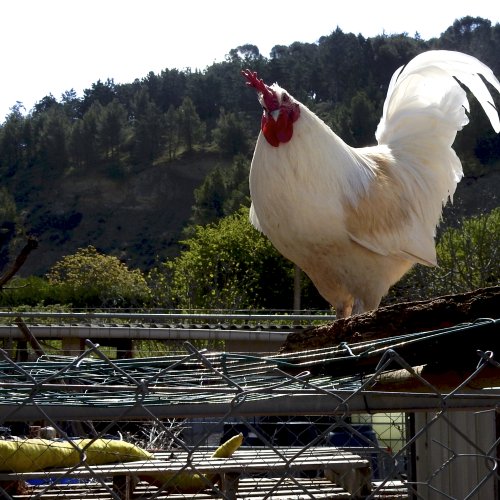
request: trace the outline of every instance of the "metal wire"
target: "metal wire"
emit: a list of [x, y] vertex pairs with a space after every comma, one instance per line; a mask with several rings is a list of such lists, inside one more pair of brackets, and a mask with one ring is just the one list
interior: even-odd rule
[[[264, 356], [210, 352], [185, 344], [186, 352], [152, 358], [110, 359], [97, 344], [87, 341], [85, 351], [76, 357], [43, 357], [34, 362], [14, 362], [4, 350], [0, 350], [0, 426], [41, 420], [55, 428], [62, 438], [69, 439], [73, 436], [65, 427], [68, 422], [93, 422], [93, 437], [100, 437], [119, 429], [124, 436], [139, 425], [153, 424], [167, 436], [171, 446], [185, 457], [184, 471], [199, 472], [196, 455], [215, 434], [221, 440], [223, 429], [230, 425], [239, 425], [257, 440], [267, 450], [286, 461], [286, 466], [259, 498], [269, 498], [287, 485], [304, 498], [316, 498], [312, 491], [314, 482], [297, 475], [294, 464], [317, 446], [326, 446], [337, 432], [346, 433], [357, 442], [356, 452], [370, 461], [377, 460], [379, 477], [372, 481], [372, 492], [365, 498], [383, 498], [391, 490], [394, 498], [431, 498], [435, 497], [467, 498], [494, 490], [498, 477], [496, 450], [499, 445], [498, 435], [486, 433], [486, 425], [478, 426], [485, 435], [471, 433], [470, 422], [464, 427], [456, 418], [456, 414], [473, 415], [478, 421], [494, 412], [500, 400], [500, 389], [464, 390], [487, 368], [500, 371], [500, 366], [492, 350], [478, 350], [472, 369], [452, 390], [444, 392], [424, 378], [399, 351], [400, 347], [471, 334], [475, 336], [485, 328], [498, 327], [498, 320], [487, 320], [474, 324], [393, 339], [340, 345], [336, 348], [284, 355]], [[378, 438], [367, 437], [356, 423], [356, 418], [362, 414], [371, 419], [377, 414], [389, 411], [426, 416], [425, 420], [410, 431], [397, 450], [388, 450]], [[396, 368], [403, 370], [428, 391], [420, 393], [402, 392], [378, 392], [371, 389], [380, 376]], [[308, 423], [303, 429], [319, 431], [299, 445], [288, 454], [277, 440], [282, 428], [288, 431], [305, 419]], [[361, 376], [345, 369], [338, 359], [366, 360], [375, 352], [369, 371]], [[82, 453], [82, 465], [108, 498], [121, 498], [102, 476], [92, 476], [93, 470], [85, 461], [84, 449]], [[188, 439], [171, 430], [167, 422], [176, 422], [185, 430], [197, 428], [196, 421], [210, 419], [210, 425], [199, 428], [198, 436]], [[422, 467], [425, 462], [424, 450], [437, 448], [441, 458], [427, 470]], [[57, 496], [59, 486], [51, 481], [35, 490], [33, 498], [40, 498], [48, 492]], [[464, 461], [473, 462], [475, 474], [460, 491], [457, 485], [471, 467], [460, 468]], [[165, 490], [150, 488], [137, 494], [137, 498], [164, 498]], [[214, 486], [210, 491], [211, 498], [228, 498], [224, 491]], [[6, 498], [16, 498], [4, 490], [0, 479], [0, 493]], [[435, 430], [440, 426], [446, 429], [447, 441]], [[328, 371], [308, 369], [328, 365]], [[63, 477], [72, 478], [71, 467]]]

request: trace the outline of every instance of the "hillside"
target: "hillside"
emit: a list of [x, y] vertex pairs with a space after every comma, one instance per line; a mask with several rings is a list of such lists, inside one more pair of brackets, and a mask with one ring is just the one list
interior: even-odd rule
[[146, 269], [152, 265], [157, 255], [165, 256], [174, 252], [182, 229], [189, 219], [194, 199], [193, 191], [202, 181], [208, 172], [218, 160], [215, 156], [204, 154], [177, 160], [162, 166], [151, 166], [123, 179], [112, 179], [104, 174], [84, 175], [73, 173], [51, 179], [39, 179], [38, 185], [25, 193], [22, 206], [18, 207], [23, 211], [27, 230], [39, 238], [39, 248], [30, 258], [22, 270], [23, 275], [42, 274], [59, 259], [81, 247], [91, 245], [108, 254], [117, 256], [130, 266]]
[[[103, 174], [89, 176], [70, 174], [61, 179], [40, 183], [39, 188], [31, 190], [23, 208], [29, 230], [39, 237], [39, 248], [30, 258], [23, 268], [22, 275], [43, 274], [61, 257], [87, 245], [91, 245], [108, 254], [117, 256], [131, 267], [146, 270], [154, 263], [157, 256], [165, 258], [174, 255], [178, 250], [177, 244], [183, 228], [189, 219], [194, 201], [193, 190], [200, 185], [209, 170], [220, 161], [217, 157], [205, 154], [197, 154], [188, 159], [177, 160], [160, 168], [154, 167], [145, 168], [128, 180], [113, 180]], [[500, 205], [500, 169], [491, 167], [483, 176], [464, 178], [458, 187], [453, 204], [449, 204], [444, 211], [443, 226], [454, 225], [461, 217], [486, 212]]]

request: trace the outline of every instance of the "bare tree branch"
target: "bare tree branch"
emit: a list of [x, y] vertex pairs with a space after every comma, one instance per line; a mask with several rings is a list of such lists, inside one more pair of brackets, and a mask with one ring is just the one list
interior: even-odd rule
[[38, 242], [34, 237], [29, 237], [27, 242], [17, 257], [12, 265], [0, 278], [0, 289], [2, 289], [7, 282], [15, 275], [24, 264], [28, 257], [30, 253], [38, 247]]

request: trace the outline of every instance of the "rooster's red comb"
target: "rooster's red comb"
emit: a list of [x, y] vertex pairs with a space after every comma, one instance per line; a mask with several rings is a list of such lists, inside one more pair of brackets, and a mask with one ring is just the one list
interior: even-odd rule
[[241, 71], [241, 74], [245, 77], [247, 86], [252, 87], [262, 94], [262, 98], [266, 107], [269, 111], [273, 111], [279, 107], [279, 103], [276, 95], [274, 91], [267, 86], [262, 79], [258, 78], [257, 72], [246, 69]]

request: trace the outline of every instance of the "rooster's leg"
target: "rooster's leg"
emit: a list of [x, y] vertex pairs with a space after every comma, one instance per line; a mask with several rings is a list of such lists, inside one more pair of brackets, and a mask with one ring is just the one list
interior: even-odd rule
[[339, 319], [348, 317], [352, 315], [353, 307], [353, 302], [351, 299], [350, 301], [346, 301], [340, 304], [335, 305], [336, 317], [336, 319]]

